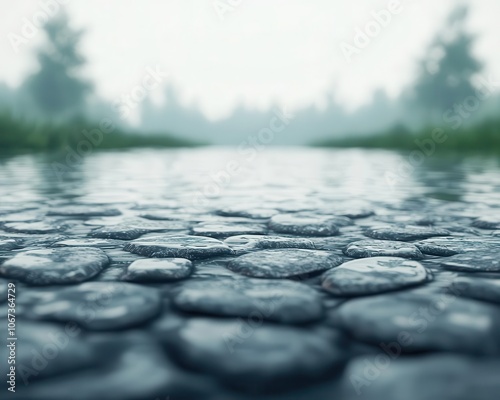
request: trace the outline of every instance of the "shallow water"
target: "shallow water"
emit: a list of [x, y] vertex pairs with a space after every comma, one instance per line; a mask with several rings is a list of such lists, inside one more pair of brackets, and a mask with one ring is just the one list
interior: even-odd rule
[[0, 192], [3, 204], [23, 202], [42, 202], [50, 204], [71, 199], [87, 203], [119, 203], [130, 204], [168, 199], [174, 206], [191, 207], [216, 207], [236, 201], [258, 201], [268, 205], [281, 201], [308, 201], [312, 204], [326, 200], [357, 200], [398, 204], [410, 199], [435, 199], [460, 203], [471, 203], [473, 208], [498, 205], [500, 201], [500, 158], [463, 157], [459, 156], [426, 157], [420, 152], [413, 156], [388, 151], [352, 149], [346, 150], [332, 150], [297, 148], [268, 149], [254, 150], [216, 147], [212, 148], [169, 150], [138, 150], [119, 152], [98, 152], [79, 158], [69, 153], [57, 158], [40, 155], [24, 155], [0, 159]]
[[[0, 157], [0, 283], [15, 282], [17, 290], [18, 364], [31, 367], [33, 350], [42, 353], [55, 337], [68, 340], [36, 375], [25, 377], [18, 371], [16, 399], [224, 399], [355, 399], [361, 387], [363, 399], [400, 400], [401, 389], [412, 399], [456, 399], [459, 392], [469, 399], [472, 388], [482, 386], [481, 398], [492, 400], [499, 390], [500, 352], [500, 266], [496, 260], [500, 246], [500, 158], [426, 156], [418, 151], [410, 155], [382, 150], [290, 148], [210, 148], [93, 152], [83, 158], [72, 152], [56, 156], [26, 155]], [[464, 288], [455, 300], [428, 320], [408, 321], [414, 312], [433, 305], [457, 279]], [[380, 343], [393, 343], [404, 330], [414, 334], [412, 345], [399, 344], [398, 356], [389, 358], [389, 367], [375, 367], [375, 375], [366, 376], [366, 365], [389, 353], [381, 351]], [[130, 263], [146, 257], [184, 257], [179, 261]], [[76, 323], [79, 334], [63, 333], [68, 323]], [[375, 255], [404, 257], [413, 260], [383, 258], [368, 260]], [[7, 315], [7, 304], [0, 299], [1, 319]], [[351, 265], [351, 256], [367, 261]], [[426, 388], [407, 394], [407, 387]], [[450, 390], [450, 375], [457, 384]]]

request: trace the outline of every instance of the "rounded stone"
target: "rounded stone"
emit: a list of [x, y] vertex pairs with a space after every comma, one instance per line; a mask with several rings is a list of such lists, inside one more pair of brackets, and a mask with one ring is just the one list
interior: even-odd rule
[[440, 261], [441, 266], [446, 269], [455, 271], [472, 272], [500, 272], [500, 259], [498, 253], [486, 253], [474, 252], [476, 253], [462, 254], [458, 254], [445, 258]]
[[223, 242], [235, 250], [249, 251], [255, 249], [269, 249], [292, 248], [315, 249], [315, 244], [310, 240], [305, 238], [283, 237], [279, 236], [257, 235], [237, 235], [228, 238]]
[[217, 377], [229, 386], [246, 389], [253, 392], [272, 391], [285, 388], [289, 389], [315, 380], [344, 365], [346, 356], [342, 346], [340, 337], [329, 331], [321, 331], [317, 329], [293, 327], [268, 324], [257, 321], [197, 318], [190, 318], [181, 327], [172, 330], [164, 339], [170, 352], [179, 362], [188, 367]]
[[106, 239], [127, 240], [131, 240], [136, 239], [145, 234], [151, 231], [150, 230], [141, 228], [123, 225], [112, 225], [110, 226], [106, 226], [95, 229], [88, 234], [89, 237], [96, 238]]
[[394, 342], [398, 344], [402, 352], [433, 351], [447, 351], [461, 353], [479, 354], [491, 356], [500, 352], [500, 309], [496, 306], [474, 300], [464, 299], [450, 290], [448, 293], [437, 294], [427, 293], [423, 294], [402, 292], [354, 299], [349, 300], [335, 309], [333, 323], [336, 327], [340, 327], [359, 340], [377, 345]]
[[321, 271], [335, 267], [343, 263], [342, 258], [326, 251], [321, 251], [302, 249], [288, 249], [286, 250], [264, 250], [251, 253], [240, 256], [229, 262], [227, 268], [235, 272], [248, 276], [259, 278], [286, 278]]
[[376, 257], [380, 256], [395, 257], [399, 257], [413, 259], [421, 259], [424, 257], [420, 250], [415, 245], [402, 242], [385, 240], [363, 240], [351, 243], [344, 249], [344, 254], [350, 257], [357, 258]]
[[415, 244], [420, 250], [423, 253], [436, 256], [450, 256], [463, 253], [467, 253], [486, 250], [495, 248], [500, 250], [500, 244], [480, 238], [447, 237], [449, 238], [435, 238], [423, 240], [416, 243]]
[[230, 236], [236, 235], [255, 234], [262, 234], [266, 233], [267, 229], [263, 225], [251, 224], [243, 224], [221, 223], [201, 223], [191, 228], [191, 234], [195, 235], [211, 237], [216, 238], [226, 238]]
[[298, 213], [296, 214], [279, 214], [272, 217], [268, 223], [269, 228], [275, 232], [298, 235], [311, 236], [331, 236], [339, 234], [339, 230], [337, 226], [340, 222], [347, 222], [343, 219], [349, 220], [345, 217], [330, 217], [307, 214]]
[[323, 314], [322, 300], [318, 292], [304, 284], [287, 280], [279, 281], [247, 278], [249, 279], [228, 279], [189, 281], [183, 284], [173, 298], [174, 304], [183, 311], [225, 316], [262, 319], [287, 323], [305, 323], [320, 319]]
[[374, 239], [386, 240], [407, 241], [420, 240], [436, 236], [447, 236], [451, 234], [448, 230], [429, 227], [413, 226], [397, 227], [399, 226], [392, 226], [390, 227], [386, 227], [370, 228], [365, 231], [365, 235]]
[[[75, 372], [95, 365], [99, 358], [95, 346], [91, 345], [86, 335], [73, 321], [63, 326], [39, 321], [35, 322], [24, 320], [17, 322], [16, 329], [17, 345], [14, 365], [18, 374], [18, 392], [24, 393], [20, 389], [25, 389], [28, 385], [34, 385], [41, 380], [51, 377], [58, 377], [69, 372]], [[2, 372], [7, 365], [6, 361], [0, 368]]]
[[232, 253], [231, 248], [220, 241], [213, 238], [200, 236], [180, 235], [158, 235], [133, 241], [124, 246], [124, 250], [137, 254], [148, 257], [168, 258], [172, 257], [177, 258], [184, 258], [192, 260], [228, 255]]
[[[215, 400], [215, 394], [220, 394], [221, 388], [208, 378], [182, 369], [173, 363], [160, 346], [148, 333], [135, 331], [93, 335], [92, 341], [96, 343], [95, 363], [91, 367], [76, 371], [62, 371], [61, 375], [37, 381], [27, 386], [19, 385], [12, 400], [157, 400], [200, 399]], [[30, 353], [30, 358], [25, 365], [30, 369], [34, 355]], [[58, 358], [48, 362], [58, 364]]]
[[473, 278], [461, 276], [453, 280], [462, 296], [494, 303], [500, 303], [500, 279], [489, 279], [473, 277]]
[[157, 282], [178, 280], [186, 278], [193, 272], [193, 266], [191, 260], [180, 258], [171, 258], [165, 259], [155, 258], [153, 259], [140, 259], [133, 262], [128, 266], [125, 274], [122, 279], [127, 281], [138, 282]]
[[84, 281], [89, 279], [101, 272], [104, 267], [109, 264], [109, 260], [105, 253], [99, 249], [87, 247], [79, 247], [75, 248], [55, 248], [39, 250], [32, 250], [19, 253], [0, 266], [0, 275], [10, 278], [18, 279], [26, 283], [34, 285], [42, 285], [76, 283]]
[[323, 289], [334, 295], [343, 296], [354, 296], [374, 294], [403, 288], [420, 284], [427, 281], [427, 271], [420, 263], [416, 261], [393, 257], [372, 257], [347, 262], [338, 267], [325, 272], [322, 277], [322, 285]]
[[67, 322], [71, 320], [88, 330], [104, 330], [125, 329], [148, 321], [158, 314], [161, 308], [161, 299], [157, 290], [129, 283], [88, 282], [55, 291], [51, 297], [37, 304], [32, 308], [31, 313], [34, 318]]

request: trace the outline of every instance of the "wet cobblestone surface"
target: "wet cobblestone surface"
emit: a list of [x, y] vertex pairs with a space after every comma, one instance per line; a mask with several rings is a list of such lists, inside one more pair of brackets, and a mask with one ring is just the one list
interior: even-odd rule
[[[388, 152], [343, 151], [302, 149], [263, 151], [233, 175], [224, 166], [236, 157], [234, 150], [214, 149], [163, 151], [144, 150], [121, 153], [98, 153], [68, 167], [63, 177], [54, 173], [53, 160], [42, 156], [22, 156], [0, 159], [0, 317], [7, 332], [6, 283], [16, 283], [17, 349], [17, 391], [8, 398], [26, 400], [285, 399], [399, 399], [496, 399], [500, 389], [500, 176], [498, 160], [429, 161], [409, 174], [400, 172], [404, 156]], [[400, 174], [397, 182], [386, 180], [387, 173]], [[7, 373], [3, 359], [1, 373]]]

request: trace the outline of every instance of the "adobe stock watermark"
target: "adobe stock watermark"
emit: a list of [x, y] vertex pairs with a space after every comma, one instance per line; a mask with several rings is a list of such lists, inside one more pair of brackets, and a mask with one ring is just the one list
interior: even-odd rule
[[224, 188], [228, 186], [232, 181], [236, 177], [244, 172], [247, 167], [253, 163], [261, 150], [275, 140], [276, 135], [284, 131], [294, 117], [285, 107], [274, 111], [274, 115], [270, 120], [267, 127], [262, 128], [258, 132], [251, 134], [239, 144], [236, 150], [237, 157], [230, 159], [223, 168], [214, 173], [210, 174], [210, 182], [207, 182], [200, 190], [196, 192], [193, 198], [193, 206], [198, 207], [206, 206], [211, 198], [219, 196]]
[[450, 125], [451, 129], [455, 130], [461, 127], [464, 121], [471, 117], [474, 113], [478, 111], [482, 103], [496, 93], [496, 92], [500, 86], [500, 81], [495, 79], [491, 74], [488, 78], [481, 76], [476, 80], [477, 88], [473, 94], [465, 98], [462, 102], [453, 104], [454, 105], [444, 112], [442, 116], [445, 122]]
[[244, 0], [215, 0], [212, 4], [214, 10], [218, 16], [221, 21], [224, 21], [226, 17], [226, 14], [230, 14], [234, 12], [236, 8], [237, 8], [242, 4]]
[[[264, 321], [273, 319], [271, 317], [275, 314], [280, 305], [282, 306], [286, 301], [283, 294], [281, 293], [265, 301], [256, 301], [255, 305], [255, 309], [244, 318], [238, 318], [238, 324], [233, 331], [229, 332], [223, 334], [223, 339], [227, 349], [231, 354], [235, 352], [237, 346], [242, 344], [254, 334], [256, 330], [264, 324]], [[295, 278], [294, 282], [300, 282], [311, 277], [309, 273]]]
[[255, 310], [249, 313], [246, 318], [238, 318], [238, 324], [232, 332], [224, 333], [223, 338], [225, 344], [230, 354], [235, 352], [237, 346], [242, 344], [253, 335], [256, 330], [263, 325], [264, 321], [269, 319], [276, 311], [279, 302], [283, 301], [283, 295], [279, 295], [266, 302], [260, 302], [255, 305]]
[[29, 18], [24, 17], [21, 21], [21, 27], [18, 33], [8, 32], [7, 37], [11, 46], [15, 53], [19, 52], [21, 46], [27, 45], [40, 31], [49, 20], [58, 14], [63, 7], [71, 1], [69, 0], [42, 0], [38, 3], [40, 9], [37, 11]]
[[386, 7], [377, 11], [373, 10], [370, 14], [371, 18], [362, 27], [356, 26], [354, 35], [351, 42], [342, 41], [339, 45], [344, 57], [348, 63], [351, 63], [354, 56], [360, 54], [374, 39], [380, 35], [382, 31], [390, 25], [394, 16], [399, 15], [403, 10], [404, 4], [413, 0], [389, 0]]
[[[430, 137], [423, 139], [414, 139], [415, 149], [407, 157], [398, 164], [395, 170], [391, 171], [386, 171], [385, 176], [386, 183], [393, 188], [398, 184], [406, 182], [418, 168], [422, 166], [426, 159], [434, 155], [437, 150], [439, 145], [445, 143], [450, 136], [443, 127], [436, 127], [430, 133]], [[452, 131], [459, 129], [467, 119], [471, 118], [480, 108], [482, 103], [497, 93], [500, 86], [500, 82], [491, 75], [486, 79], [483, 75], [476, 80], [477, 88], [474, 93], [461, 101], [454, 104], [442, 114], [442, 118]]]
[[124, 94], [117, 100], [113, 104], [113, 109], [119, 114], [120, 118], [124, 118], [128, 116], [133, 108], [134, 109], [147, 97], [148, 93], [156, 89], [168, 75], [168, 72], [162, 70], [158, 63], [154, 68], [150, 67], [146, 67], [146, 73], [142, 79], [141, 83], [134, 86], [128, 93]]
[[[68, 321], [61, 330], [48, 333], [46, 342], [39, 348], [31, 348], [31, 358], [29, 365], [21, 364], [17, 368], [25, 386], [28, 386], [32, 377], [37, 377], [50, 363], [57, 358], [59, 354], [65, 350], [69, 344], [71, 340], [75, 338], [82, 333], [82, 330], [75, 321]], [[105, 307], [113, 297], [123, 291], [123, 286], [112, 284], [110, 286], [98, 294], [93, 300], [80, 303], [77, 307], [76, 312], [87, 324], [96, 318], [97, 311]]]
[[405, 330], [401, 330], [396, 336], [394, 341], [387, 343], [381, 342], [379, 346], [381, 350], [379, 354], [367, 357], [362, 361], [363, 365], [362, 374], [351, 374], [348, 378], [357, 395], [362, 395], [363, 389], [369, 387], [380, 377], [383, 372], [389, 368], [393, 361], [397, 360], [403, 354], [403, 349], [412, 345], [417, 337], [425, 332], [431, 324], [437, 320], [458, 297], [462, 294], [462, 290], [456, 282], [452, 282], [438, 298], [434, 298], [427, 306], [423, 306], [409, 316], [405, 322], [407, 326]]
[[69, 345], [70, 339], [76, 337], [82, 330], [73, 322], [68, 322], [65, 326], [63, 331], [59, 332], [49, 332], [47, 342], [39, 349], [32, 349], [31, 352], [32, 357], [29, 365], [20, 364], [18, 368], [21, 377], [25, 386], [27, 386], [31, 377], [37, 377], [49, 364], [50, 360], [53, 360]]
[[[116, 130], [116, 125], [112, 118], [105, 117], [100, 120], [96, 127], [90, 130], [84, 129], [81, 132], [85, 139], [80, 140], [74, 149], [68, 145], [64, 148], [65, 154], [64, 162], [52, 162], [51, 166], [54, 173], [59, 181], [68, 173], [75, 169], [76, 166], [82, 164], [85, 157], [89, 156], [102, 142], [105, 136]], [[118, 118], [122, 119], [127, 117], [134, 108], [138, 107], [141, 102], [147, 97], [148, 93], [159, 87], [162, 82], [169, 74], [160, 67], [160, 64], [153, 67], [146, 67], [146, 72], [141, 81], [125, 94], [122, 94], [120, 98], [113, 102], [113, 110], [118, 114]]]

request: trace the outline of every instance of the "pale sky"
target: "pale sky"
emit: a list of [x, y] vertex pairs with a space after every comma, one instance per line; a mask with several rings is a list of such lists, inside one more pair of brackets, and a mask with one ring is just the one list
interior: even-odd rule
[[[196, 104], [210, 120], [225, 117], [239, 104], [263, 110], [277, 103], [292, 109], [314, 104], [320, 108], [330, 96], [351, 110], [368, 102], [374, 90], [380, 88], [393, 97], [415, 78], [416, 61], [425, 54], [427, 44], [431, 41], [457, 0], [401, 0], [398, 14], [391, 13], [390, 21], [369, 39], [368, 44], [348, 62], [341, 48], [342, 43], [352, 44], [357, 29], [366, 30], [376, 22], [373, 11], [388, 10], [391, 1], [365, 0], [166, 0], [60, 0], [67, 6], [73, 25], [88, 29], [81, 46], [89, 62], [84, 72], [96, 83], [97, 93], [111, 102], [130, 92], [146, 76], [146, 68], [158, 66], [169, 74], [162, 82], [174, 84], [185, 104]], [[25, 75], [36, 68], [33, 50], [44, 39], [39, 30], [14, 52], [11, 34], [22, 35], [23, 26], [46, 13], [43, 5], [58, 0], [0, 0], [0, 79], [12, 87], [19, 85]], [[479, 35], [474, 52], [486, 64], [486, 74], [500, 71], [500, 23], [500, 2], [496, 0], [475, 0], [471, 5], [468, 28]], [[149, 94], [161, 102], [161, 89]]]

